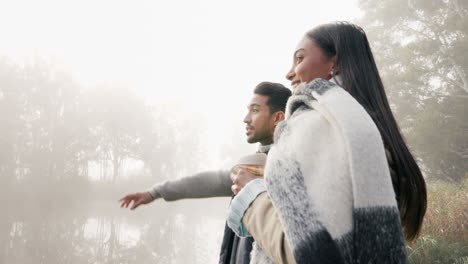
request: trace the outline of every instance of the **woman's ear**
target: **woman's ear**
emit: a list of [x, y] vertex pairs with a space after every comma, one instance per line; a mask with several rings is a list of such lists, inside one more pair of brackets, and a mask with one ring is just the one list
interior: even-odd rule
[[331, 56], [330, 63], [331, 61], [331, 66], [330, 70], [331, 76], [337, 75], [339, 72], [340, 71], [337, 65], [336, 64], [336, 55], [332, 57]]

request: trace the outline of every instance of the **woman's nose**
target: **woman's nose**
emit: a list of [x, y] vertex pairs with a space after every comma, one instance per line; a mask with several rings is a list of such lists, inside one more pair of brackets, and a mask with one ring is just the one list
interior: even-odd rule
[[286, 75], [286, 79], [290, 81], [292, 81], [295, 75], [295, 73], [292, 67], [290, 70]]

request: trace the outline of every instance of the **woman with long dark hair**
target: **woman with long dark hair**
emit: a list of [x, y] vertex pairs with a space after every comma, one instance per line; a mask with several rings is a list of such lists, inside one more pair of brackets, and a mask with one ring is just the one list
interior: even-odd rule
[[[292, 83], [293, 95], [288, 102], [285, 120], [275, 130], [275, 146], [270, 151], [265, 172], [265, 180], [254, 180], [245, 185], [231, 204], [228, 223], [233, 230], [241, 235], [253, 235], [257, 245], [251, 261], [255, 263], [331, 263], [407, 263], [405, 241], [412, 241], [419, 235], [426, 209], [426, 191], [424, 179], [412, 155], [406, 145], [390, 108], [365, 32], [358, 26], [345, 22], [337, 22], [319, 26], [306, 34], [294, 53], [293, 66], [286, 76]], [[249, 172], [240, 169], [232, 181], [236, 184]]]

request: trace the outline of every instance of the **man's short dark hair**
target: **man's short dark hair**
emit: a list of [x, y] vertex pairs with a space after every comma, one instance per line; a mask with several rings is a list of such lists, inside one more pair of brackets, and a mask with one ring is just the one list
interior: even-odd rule
[[267, 104], [270, 109], [270, 113], [273, 113], [279, 111], [285, 112], [286, 104], [288, 99], [291, 95], [291, 91], [280, 83], [266, 82], [262, 82], [256, 86], [254, 90], [254, 94], [264, 95], [268, 97]]

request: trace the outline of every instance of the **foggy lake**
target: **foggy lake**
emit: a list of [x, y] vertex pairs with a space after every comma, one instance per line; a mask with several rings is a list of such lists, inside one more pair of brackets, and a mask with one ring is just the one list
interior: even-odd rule
[[3, 205], [6, 209], [0, 220], [0, 246], [5, 250], [0, 256], [1, 263], [193, 263], [216, 263], [218, 256], [225, 222], [223, 217], [230, 199], [215, 198], [211, 200], [192, 200], [169, 203], [160, 201], [133, 211], [120, 208], [116, 200], [98, 203], [81, 202], [61, 203], [64, 201], [31, 201], [27, 203], [10, 201]]

